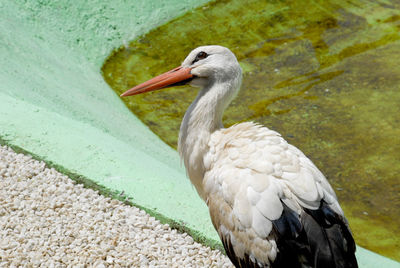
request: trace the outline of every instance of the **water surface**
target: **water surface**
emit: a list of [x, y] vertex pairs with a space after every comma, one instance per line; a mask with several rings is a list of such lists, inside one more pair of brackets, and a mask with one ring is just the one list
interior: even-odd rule
[[[229, 0], [214, 2], [190, 12], [154, 30], [114, 52], [102, 68], [105, 79], [118, 94], [139, 83], [179, 65], [191, 50], [200, 45], [217, 44], [229, 47], [237, 56], [244, 71], [242, 90], [224, 114], [225, 127], [243, 121], [255, 121], [281, 133], [284, 138], [307, 154], [327, 177], [335, 189], [351, 225], [357, 244], [392, 258], [400, 260], [400, 150], [400, 1], [310, 1], [306, 0], [288, 1], [251, 1]], [[179, 87], [123, 99], [127, 106], [166, 143], [175, 148], [181, 120], [185, 111], [197, 93], [197, 89], [189, 87]]]

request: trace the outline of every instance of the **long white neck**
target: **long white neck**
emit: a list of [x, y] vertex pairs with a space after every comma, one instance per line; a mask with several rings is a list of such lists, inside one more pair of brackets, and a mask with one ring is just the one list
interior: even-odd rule
[[181, 124], [178, 145], [178, 150], [184, 162], [189, 178], [201, 197], [205, 199], [203, 191], [202, 181], [205, 171], [203, 163], [203, 158], [209, 149], [208, 144], [212, 133], [223, 127], [222, 120], [222, 116], [225, 109], [236, 95], [240, 86], [241, 80], [241, 74], [235, 79], [221, 83], [211, 83], [203, 88], [199, 93], [196, 98], [187, 111]]

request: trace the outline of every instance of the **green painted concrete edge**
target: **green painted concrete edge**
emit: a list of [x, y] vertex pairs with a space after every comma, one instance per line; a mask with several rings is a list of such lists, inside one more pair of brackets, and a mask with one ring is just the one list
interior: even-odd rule
[[206, 236], [199, 231], [191, 228], [181, 222], [179, 222], [175, 219], [166, 217], [154, 209], [150, 209], [132, 201], [133, 198], [123, 191], [107, 188], [107, 186], [98, 184], [94, 181], [79, 174], [73, 172], [58, 164], [48, 160], [43, 160], [43, 157], [39, 156], [32, 152], [30, 152], [16, 145], [11, 144], [9, 140], [5, 140], [0, 136], [0, 145], [4, 145], [9, 147], [19, 154], [30, 155], [34, 159], [45, 162], [48, 168], [53, 168], [59, 172], [64, 174], [70, 178], [75, 182], [82, 185], [86, 188], [93, 189], [102, 195], [113, 199], [117, 199], [127, 205], [138, 207], [157, 219], [162, 223], [167, 224], [172, 228], [177, 230], [182, 233], [188, 233], [195, 238], [194, 240], [198, 242], [209, 246], [214, 249], [218, 249], [224, 251], [223, 247], [219, 240], [212, 239]]
[[3, 66], [0, 70], [0, 135], [5, 143], [32, 153], [38, 158], [70, 174], [78, 174], [75, 178], [88, 178], [105, 191], [123, 191], [138, 206], [143, 208], [163, 221], [187, 231], [196, 239], [218, 247], [218, 238], [211, 225], [206, 207], [197, 195], [187, 179], [176, 152], [165, 144], [133, 115], [103, 80], [100, 74], [101, 63], [114, 48], [142, 33], [201, 3], [197, 1], [117, 1], [109, 2], [92, 0], [75, 2], [72, 6], [70, 1], [9, 1], [6, 6], [0, 2], [0, 60]]
[[[164, 144], [134, 117], [103, 81], [100, 74], [100, 66], [111, 50], [203, 2], [193, 0], [183, 1], [114, 1], [110, 3], [101, 0], [81, 1], [29, 1], [10, 1], [6, 4], [0, 2], [0, 58], [3, 67], [0, 71], [0, 143], [9, 145], [20, 152], [29, 153], [88, 187], [94, 188], [106, 195], [121, 199], [118, 193], [124, 191], [125, 195], [134, 198], [129, 203], [139, 206], [162, 221], [191, 234], [198, 241], [220, 249], [221, 245], [209, 219], [207, 209], [186, 178], [176, 152]], [[361, 267], [400, 267], [399, 263], [358, 247], [357, 256]]]
[[[127, 202], [143, 209], [164, 223], [168, 223], [173, 227], [189, 233], [199, 242], [207, 244], [215, 248], [221, 248], [216, 236], [212, 237], [208, 234], [213, 232], [206, 207], [196, 194], [182, 172], [172, 168], [142, 152], [132, 152], [131, 147], [106, 133], [100, 132], [95, 128], [48, 111], [0, 93], [2, 104], [0, 108], [0, 126], [8, 131], [6, 135], [1, 134], [0, 143], [7, 145], [19, 152], [28, 153], [37, 159], [45, 162], [50, 166], [67, 175], [76, 181], [96, 190], [105, 195], [124, 200], [130, 198]], [[67, 131], [62, 128], [53, 128], [54, 123], [69, 127]], [[53, 132], [53, 135], [46, 135], [43, 141], [43, 133]], [[92, 138], [101, 143], [99, 144], [93, 143]], [[24, 132], [25, 128], [29, 128], [29, 133]], [[109, 149], [100, 145], [105, 143]], [[64, 130], [69, 137], [63, 135]], [[140, 167], [134, 165], [139, 162]], [[120, 195], [124, 191], [123, 197]]]

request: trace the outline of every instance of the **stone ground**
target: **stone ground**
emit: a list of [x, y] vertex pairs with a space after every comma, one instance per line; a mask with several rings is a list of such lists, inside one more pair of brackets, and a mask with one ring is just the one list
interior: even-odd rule
[[197, 243], [186, 233], [180, 233], [150, 216], [146, 212], [118, 201], [99, 195], [96, 191], [86, 188], [53, 169], [46, 167], [45, 163], [32, 159], [30, 155], [18, 154], [6, 146], [0, 146], [0, 267], [166, 267], [232, 267], [229, 259], [220, 252]]

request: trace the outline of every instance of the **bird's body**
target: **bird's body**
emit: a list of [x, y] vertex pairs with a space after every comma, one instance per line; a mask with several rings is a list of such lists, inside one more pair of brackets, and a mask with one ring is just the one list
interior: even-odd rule
[[233, 53], [226, 48], [218, 46], [205, 46], [193, 50], [180, 67], [140, 85], [126, 92], [124, 96], [130, 95], [178, 84], [183, 81], [202, 87], [197, 97], [186, 112], [181, 126], [178, 145], [179, 152], [184, 162], [189, 178], [201, 197], [208, 205], [212, 222], [222, 241], [228, 256], [236, 267], [358, 267], [354, 254], [355, 245], [346, 220], [332, 188], [324, 176], [312, 162], [297, 148], [287, 143], [278, 133], [267, 128], [250, 122], [238, 124], [228, 128], [223, 128], [222, 115], [224, 110], [238, 92], [241, 82], [241, 69]]

